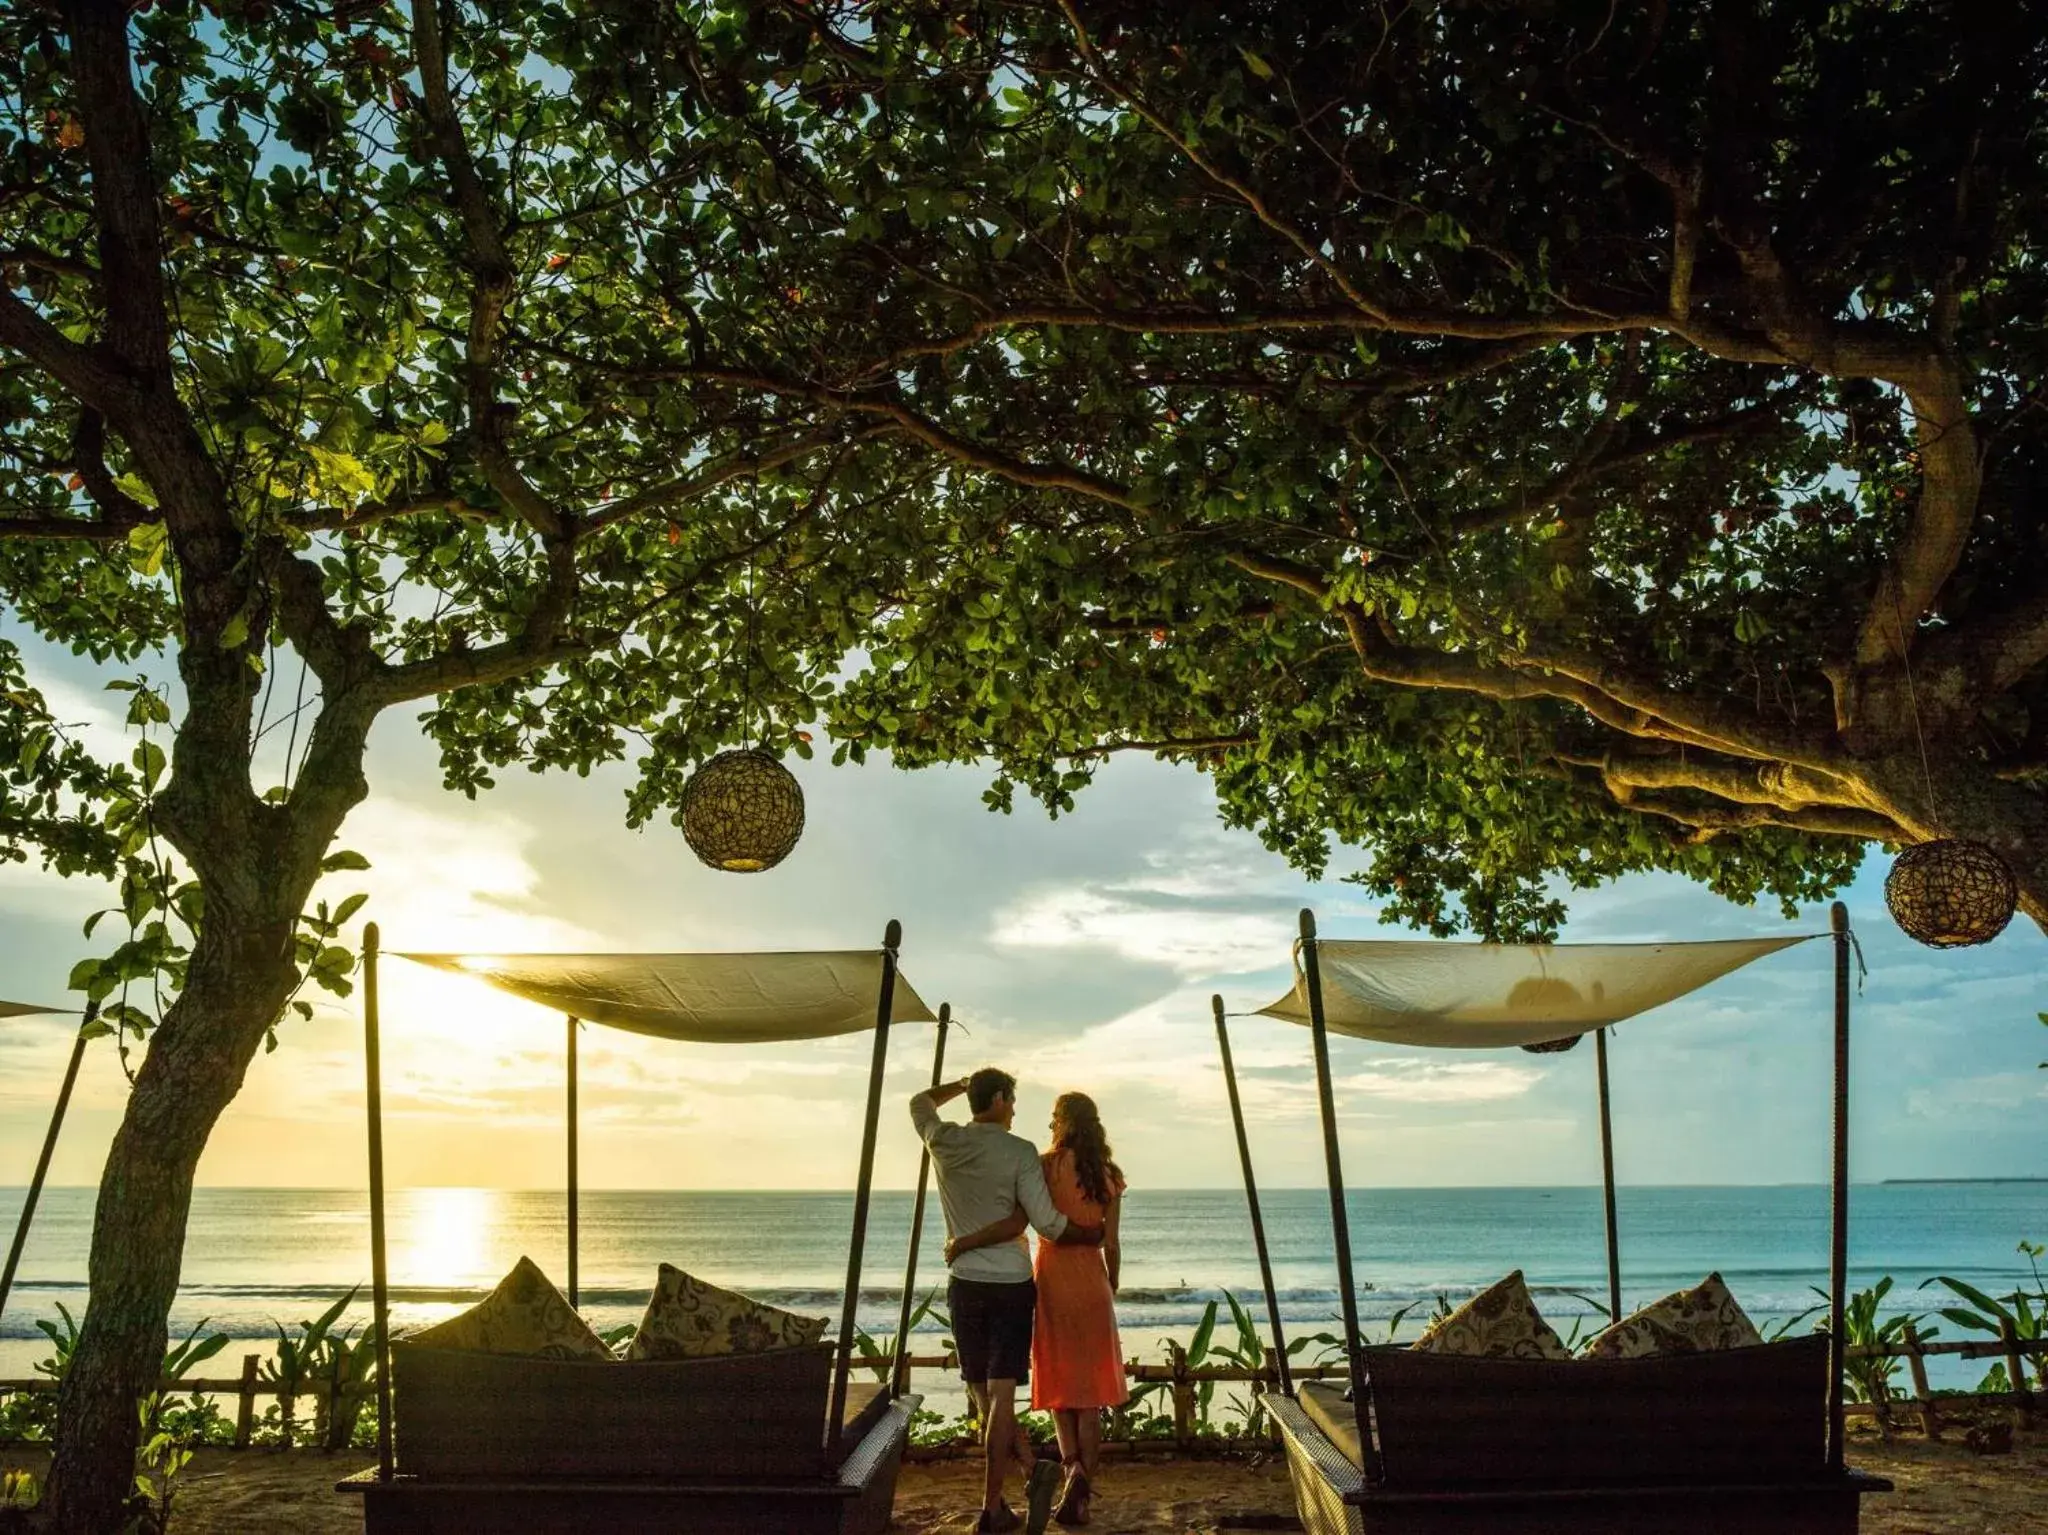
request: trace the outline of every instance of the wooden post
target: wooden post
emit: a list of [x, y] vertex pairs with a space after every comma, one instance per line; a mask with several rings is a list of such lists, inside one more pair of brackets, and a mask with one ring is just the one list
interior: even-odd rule
[[2010, 1319], [2001, 1319], [1999, 1326], [2000, 1336], [2005, 1349], [2005, 1361], [2011, 1389], [2021, 1410], [2031, 1411], [2032, 1402], [2018, 1338], [2014, 1325]]
[[16, 1231], [0, 1276], [0, 1313], [4, 1311], [73, 1091], [88, 1037], [85, 1031], [98, 1015], [99, 1003], [90, 1000], [85, 1006], [43, 1145], [18, 1218]]
[[1272, 1332], [1273, 1363], [1277, 1388], [1284, 1395], [1293, 1395], [1285, 1338], [1272, 1268], [1227, 1029], [1222, 996], [1212, 995], [1212, 1011], [1244, 1182], [1251, 1228]]
[[1331, 1207], [1333, 1234], [1349, 1381], [1366, 1482], [1378, 1484], [1384, 1476], [1378, 1446], [1373, 1436], [1368, 1382], [1366, 1377], [1335, 1108], [1314, 912], [1305, 908], [1300, 913], [1300, 946], [1304, 981], [1308, 994], [1312, 1042]]
[[[904, 1394], [909, 1388], [911, 1369], [907, 1354], [921, 1240], [921, 1230], [926, 1208], [930, 1166], [929, 1148], [921, 1151], [918, 1179], [911, 1220], [906, 1267], [889, 1389], [892, 1397]], [[940, 1086], [951, 1015], [951, 1002], [943, 1002], [939, 1008], [931, 1081], [933, 1090]]]
[[256, 1389], [259, 1381], [260, 1356], [256, 1354], [244, 1355], [237, 1401], [237, 1414], [233, 1445], [237, 1449], [248, 1449], [252, 1441]]
[[1595, 1030], [1597, 1081], [1603, 1175], [1604, 1207], [1609, 1285], [1610, 1325], [1623, 1317], [1618, 1234], [1615, 1168], [1614, 1163], [1607, 1042], [1607, 1028]]
[[579, 1021], [574, 1015], [566, 1017], [566, 1074], [567, 1166], [566, 1175], [567, 1277], [568, 1300], [572, 1309], [579, 1307], [578, 1238], [579, 1190], [578, 1152], [579, 1128], [578, 1092], [578, 1037]]
[[1904, 1329], [1904, 1349], [1914, 1390], [1915, 1402], [1926, 1439], [1939, 1440], [1940, 1434], [1935, 1403], [1929, 1388], [1924, 1359], [1924, 1349], [1915, 1327], [1909, 1320]]
[[1177, 1445], [1184, 1448], [1192, 1442], [1194, 1431], [1194, 1388], [1188, 1373], [1187, 1357], [1184, 1347], [1178, 1343], [1169, 1341], [1168, 1345], [1172, 1371], [1170, 1385], [1173, 1408], [1174, 1430]]
[[1830, 1354], [1827, 1443], [1827, 1466], [1832, 1473], [1844, 1471], [1846, 1430], [1844, 1413], [1849, 1174], [1848, 1141], [1849, 1082], [1850, 932], [1846, 905], [1835, 901], [1830, 913], [1834, 952], [1834, 1050], [1830, 1208]]
[[380, 935], [377, 923], [365, 925], [363, 942], [364, 1009], [370, 1223], [378, 1414], [378, 1468], [380, 1481], [389, 1481], [393, 1473], [393, 1429], [390, 1369], [388, 1279], [385, 1221], [379, 1022], [378, 956]]
[[842, 1319], [823, 1438], [827, 1456], [835, 1458], [841, 1441], [858, 1310], [860, 1280], [871, 1197], [873, 1168], [886, 1063], [902, 925], [892, 918], [886, 926], [881, 955], [881, 972], [865, 1119], [857, 1182]]

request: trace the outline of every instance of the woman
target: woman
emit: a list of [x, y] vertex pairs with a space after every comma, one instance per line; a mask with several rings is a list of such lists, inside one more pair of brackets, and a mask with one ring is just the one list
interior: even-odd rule
[[[1056, 1099], [1050, 1124], [1051, 1148], [1040, 1159], [1054, 1204], [1069, 1219], [1105, 1228], [1101, 1248], [1038, 1243], [1034, 1274], [1037, 1290], [1031, 1373], [1032, 1407], [1052, 1412], [1066, 1475], [1053, 1516], [1063, 1525], [1085, 1525], [1099, 1464], [1101, 1410], [1121, 1406], [1129, 1397], [1113, 1304], [1120, 1277], [1120, 1210], [1126, 1182], [1113, 1160], [1095, 1102], [1085, 1094], [1069, 1091]], [[1021, 1210], [1006, 1219], [949, 1241], [945, 1252], [949, 1263], [960, 1251], [1015, 1239], [1026, 1225]]]

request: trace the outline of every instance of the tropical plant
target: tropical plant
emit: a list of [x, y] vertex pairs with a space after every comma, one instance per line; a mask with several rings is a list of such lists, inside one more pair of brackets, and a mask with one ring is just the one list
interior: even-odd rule
[[[2016, 1250], [2027, 1260], [2033, 1282], [2033, 1290], [2017, 1287], [2001, 1300], [1954, 1276], [1941, 1275], [1922, 1282], [1921, 1289], [1940, 1284], [1966, 1304], [1939, 1308], [1939, 1315], [1966, 1331], [2001, 1336], [2008, 1327], [2017, 1341], [2036, 1343], [2048, 1337], [2048, 1279], [2044, 1279], [2040, 1261], [2048, 1254], [2048, 1246], [2022, 1239]], [[1979, 1390], [2021, 1389], [2009, 1381], [2003, 1364], [1992, 1367], [2002, 1385], [1994, 1386], [1987, 1380]], [[2035, 1356], [2035, 1369], [2044, 1387], [2048, 1389], [2048, 1360]]]
[[[1880, 1308], [1894, 1286], [1893, 1278], [1887, 1274], [1871, 1286], [1848, 1294], [1844, 1308], [1844, 1342], [1847, 1347], [1866, 1346], [1889, 1348], [1902, 1344], [1908, 1327], [1914, 1328], [1923, 1342], [1938, 1338], [1937, 1329], [1919, 1327], [1926, 1318], [1926, 1313], [1895, 1313], [1886, 1317]], [[1851, 1400], [1885, 1403], [1893, 1396], [1891, 1387], [1900, 1365], [1898, 1359], [1881, 1354], [1847, 1355], [1844, 1361], [1845, 1386]], [[1815, 1292], [1826, 1306], [1827, 1294], [1815, 1286]]]
[[[278, 1402], [264, 1414], [281, 1447], [289, 1448], [298, 1442], [296, 1397], [327, 1387], [338, 1387], [353, 1400], [338, 1416], [345, 1416], [351, 1429], [370, 1380], [375, 1347], [368, 1336], [351, 1345], [348, 1331], [337, 1335], [333, 1329], [356, 1295], [353, 1288], [313, 1320], [300, 1322], [296, 1337], [279, 1322], [274, 1322], [277, 1338], [273, 1355], [262, 1363], [262, 1379], [279, 1389]], [[339, 1448], [349, 1443], [349, 1429], [343, 1429], [338, 1442], [329, 1438], [328, 1448]]]
[[0, 1471], [0, 1510], [26, 1510], [34, 1507], [40, 1499], [40, 1482], [30, 1470], [19, 1468], [6, 1468]]
[[140, 1430], [132, 1486], [132, 1528], [140, 1535], [167, 1535], [180, 1478], [192, 1459], [191, 1447], [159, 1426], [162, 1407], [156, 1393], [149, 1393], [138, 1405]]

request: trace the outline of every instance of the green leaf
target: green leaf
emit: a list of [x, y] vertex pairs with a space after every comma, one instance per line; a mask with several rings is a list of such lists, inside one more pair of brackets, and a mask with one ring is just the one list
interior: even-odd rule
[[1262, 80], [1270, 80], [1274, 78], [1274, 70], [1264, 59], [1247, 48], [1240, 46], [1238, 50], [1246, 67], [1253, 75]]
[[369, 862], [362, 854], [352, 851], [344, 850], [329, 855], [321, 861], [321, 869], [326, 872], [353, 871], [368, 870], [371, 866]]

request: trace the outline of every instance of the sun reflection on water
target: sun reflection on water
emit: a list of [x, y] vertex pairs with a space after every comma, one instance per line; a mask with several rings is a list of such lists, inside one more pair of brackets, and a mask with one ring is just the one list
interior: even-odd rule
[[475, 1187], [430, 1187], [407, 1190], [396, 1205], [390, 1268], [394, 1284], [437, 1287], [489, 1286], [502, 1276], [492, 1270], [492, 1237], [503, 1216], [504, 1191]]

